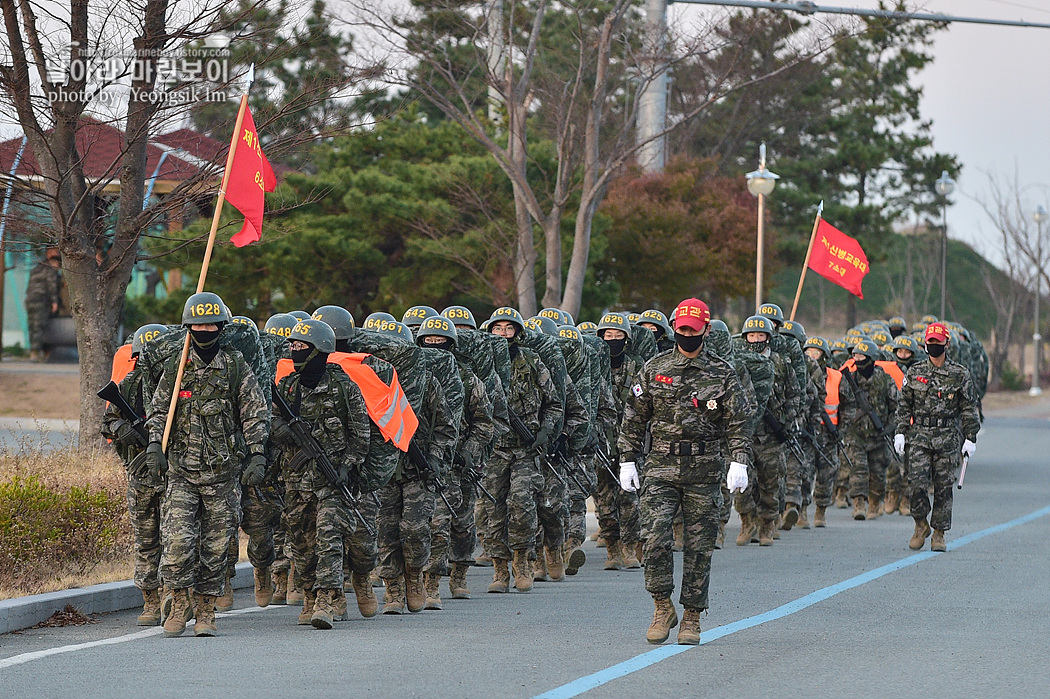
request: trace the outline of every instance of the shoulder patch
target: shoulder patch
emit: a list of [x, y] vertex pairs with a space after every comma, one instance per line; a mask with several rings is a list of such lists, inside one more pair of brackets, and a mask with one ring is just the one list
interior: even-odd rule
[[633, 394], [637, 397], [641, 397], [643, 390], [640, 384], [635, 384], [631, 389]]

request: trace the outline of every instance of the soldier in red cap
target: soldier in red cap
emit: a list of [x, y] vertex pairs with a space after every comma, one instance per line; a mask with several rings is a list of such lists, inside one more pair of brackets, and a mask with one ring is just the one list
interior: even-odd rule
[[[920, 550], [932, 531], [931, 550], [946, 551], [944, 533], [951, 528], [953, 489], [963, 457], [969, 458], [973, 455], [980, 424], [977, 407], [977, 399], [970, 373], [967, 368], [947, 358], [946, 351], [949, 335], [945, 323], [933, 322], [925, 329], [925, 341], [928, 358], [912, 365], [905, 376], [896, 415], [895, 450], [902, 456], [907, 452], [911, 513], [915, 521], [915, 531], [909, 542], [910, 549]], [[933, 490], [932, 515], [928, 490], [932, 482]]]
[[[705, 351], [704, 344], [709, 328], [710, 315], [707, 305], [696, 298], [680, 302], [672, 317], [676, 347], [647, 361], [635, 380], [625, 410], [619, 440], [621, 488], [630, 491], [640, 490], [640, 497], [646, 589], [654, 598], [655, 612], [646, 640], [662, 644], [679, 621], [670, 597], [674, 589], [673, 522], [680, 507], [684, 521], [683, 583], [680, 598], [684, 613], [677, 643], [698, 645], [700, 636], [699, 616], [708, 606], [710, 563], [719, 526], [723, 478], [732, 492], [747, 488], [748, 439], [746, 403], [733, 365]], [[651, 431], [651, 448], [642, 454], [645, 432]], [[723, 453], [722, 443], [728, 444], [728, 454]]]

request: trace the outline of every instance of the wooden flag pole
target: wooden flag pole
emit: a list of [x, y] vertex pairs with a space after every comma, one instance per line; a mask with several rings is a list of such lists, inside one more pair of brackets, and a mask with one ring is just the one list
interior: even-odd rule
[[823, 200], [819, 205], [813, 226], [799, 282], [790, 315], [790, 320], [794, 321], [801, 294], [811, 255], [815, 238], [821, 217], [823, 208]]
[[[200, 275], [195, 293], [201, 293], [204, 288], [225, 198], [229, 174], [232, 166], [247, 105], [248, 97], [247, 89], [241, 98], [230, 146], [219, 190], [218, 197], [211, 225]], [[162, 439], [162, 450], [166, 452], [169, 440], [177, 403], [190, 348], [191, 339], [188, 327], [174, 383]]]

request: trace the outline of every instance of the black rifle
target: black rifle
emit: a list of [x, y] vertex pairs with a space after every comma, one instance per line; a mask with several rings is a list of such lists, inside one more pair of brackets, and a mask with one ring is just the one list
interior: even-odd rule
[[[510, 410], [509, 416], [511, 427], [521, 440], [530, 448], [535, 444], [535, 436], [519, 415]], [[566, 481], [546, 457], [544, 454], [538, 454], [539, 458], [555, 476], [563, 486], [567, 486]]]
[[414, 439], [409, 443], [408, 455], [410, 460], [414, 467], [416, 472], [421, 480], [425, 482], [433, 482], [435, 491], [441, 498], [451, 513], [455, 511], [444, 492], [444, 486], [437, 477], [437, 473], [426, 456], [418, 446]]
[[805, 464], [805, 457], [797, 438], [789, 433], [783, 424], [767, 407], [763, 416], [763, 420], [778, 441], [788, 447], [801, 464]]
[[[497, 500], [485, 487], [482, 482], [482, 475], [480, 471], [474, 469], [464, 468], [461, 472], [462, 477], [469, 483], [482, 495], [491, 502], [495, 504]], [[457, 455], [455, 463], [460, 466], [465, 466], [465, 461]]]
[[[568, 474], [584, 494], [588, 497], [592, 495], [588, 486], [581, 482], [576, 473], [573, 461], [567, 452], [567, 448], [564, 438], [557, 441], [555, 448], [548, 457], [564, 465]], [[584, 480], [586, 481], [586, 475], [584, 472]]]
[[322, 475], [339, 493], [344, 502], [359, 520], [370, 535], [374, 535], [375, 531], [357, 507], [357, 501], [348, 485], [340, 479], [338, 472], [330, 457], [312, 433], [310, 426], [303, 418], [296, 414], [280, 394], [275, 386], [272, 391], [272, 400], [277, 407], [280, 415], [288, 424], [296, 444], [299, 448], [301, 457], [305, 460], [313, 460]]
[[618, 483], [619, 479], [618, 475], [614, 471], [610, 460], [606, 454], [599, 448], [596, 448], [595, 453], [596, 456], [600, 465], [605, 468], [611, 477]]
[[[109, 402], [116, 407], [122, 416], [142, 438], [144, 444], [149, 445], [149, 436], [145, 424], [146, 420], [144, 416], [139, 415], [120, 393], [119, 387], [115, 382], [111, 381], [97, 393], [98, 397]], [[142, 477], [147, 469], [145, 462], [145, 449], [129, 462], [128, 468], [131, 473], [138, 477]]]
[[800, 432], [806, 440], [810, 442], [814, 449], [815, 453], [827, 463], [833, 466], [833, 462], [831, 459], [821, 448], [814, 434], [810, 432], [803, 427]]
[[824, 426], [832, 438], [837, 449], [846, 461], [850, 469], [853, 470], [853, 464], [844, 446], [841, 435], [833, 422], [827, 412], [822, 410], [821, 413], [821, 419]]
[[897, 453], [891, 438], [886, 434], [884, 425], [876, 413], [872, 408], [864, 391], [860, 389], [852, 371], [848, 372], [842, 372], [854, 393], [857, 403], [861, 410], [867, 414], [877, 432], [880, 436], [893, 458], [898, 464], [902, 462], [901, 457]]

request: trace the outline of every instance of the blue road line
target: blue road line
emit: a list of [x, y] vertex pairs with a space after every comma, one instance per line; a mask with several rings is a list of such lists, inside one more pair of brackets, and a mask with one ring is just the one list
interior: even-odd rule
[[[734, 633], [791, 615], [844, 592], [938, 555], [930, 551], [925, 551], [866, 572], [833, 585], [826, 587], [766, 612], [702, 632], [700, 645], [704, 645]], [[537, 695], [532, 699], [570, 699], [616, 679], [623, 677], [694, 648], [687, 645], [665, 645], [639, 655], [600, 671]], [[961, 537], [947, 545], [947, 550], [954, 550], [984, 538], [1030, 522], [1050, 514], [1050, 505], [1022, 517]]]

